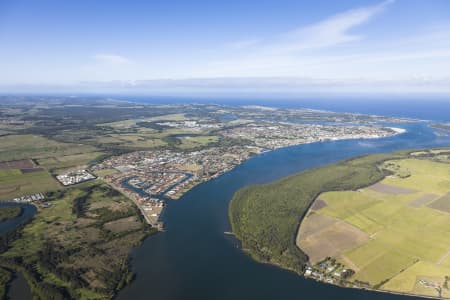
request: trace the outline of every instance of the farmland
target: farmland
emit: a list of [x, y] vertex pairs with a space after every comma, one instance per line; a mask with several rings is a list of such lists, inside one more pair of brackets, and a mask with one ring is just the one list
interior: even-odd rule
[[94, 152], [95, 148], [90, 146], [57, 142], [38, 135], [8, 135], [0, 137], [0, 142], [2, 146], [0, 152], [0, 161], [7, 161], [18, 160], [27, 158], [40, 159], [52, 157], [57, 157], [76, 154]]
[[18, 169], [14, 169], [10, 170], [0, 170], [0, 179], [1, 183], [0, 190], [0, 200], [10, 200], [16, 197], [41, 192], [47, 192], [58, 188], [60, 186], [55, 179], [45, 170], [37, 171], [38, 172], [24, 173]]
[[[296, 244], [309, 256], [309, 262], [313, 268], [327, 257], [333, 257], [337, 262], [356, 272], [348, 280], [362, 286], [397, 292], [449, 298], [450, 294], [446, 277], [450, 275], [450, 235], [448, 231], [450, 224], [450, 206], [449, 202], [450, 180], [450, 165], [429, 158], [430, 151], [421, 154], [413, 153], [402, 159], [394, 159], [380, 164], [379, 169], [388, 171], [387, 176], [380, 182], [373, 185], [355, 190], [323, 192], [315, 201], [320, 201], [320, 205], [313, 205], [301, 224]], [[341, 222], [345, 223], [347, 227], [343, 229]], [[339, 283], [339, 278], [334, 278], [335, 283]], [[315, 227], [314, 231], [308, 230]]]
[[64, 143], [52, 140], [42, 136], [34, 135], [10, 135], [0, 137], [1, 150], [0, 151], [0, 200], [10, 200], [18, 196], [43, 192], [48, 192], [59, 188], [60, 186], [50, 173], [57, 173], [65, 169], [87, 164], [104, 153], [91, 146], [78, 144]]

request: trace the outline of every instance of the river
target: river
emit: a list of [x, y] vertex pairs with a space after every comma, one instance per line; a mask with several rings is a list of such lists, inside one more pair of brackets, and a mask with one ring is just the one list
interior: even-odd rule
[[450, 136], [436, 136], [425, 122], [408, 124], [394, 125], [407, 129], [407, 133], [384, 139], [370, 140], [354, 140], [325, 142], [295, 146], [276, 150], [253, 157], [231, 171], [219, 177], [194, 188], [177, 201], [170, 201], [166, 208], [163, 219], [167, 231], [148, 238], [132, 252], [132, 268], [137, 276], [134, 282], [119, 293], [116, 299], [165, 299], [283, 299], [301, 297], [308, 299], [414, 299], [416, 298], [351, 289], [346, 289], [305, 279], [291, 272], [269, 265], [257, 263], [241, 250], [237, 241], [223, 232], [231, 230], [228, 220], [228, 205], [234, 193], [240, 188], [247, 185], [265, 183], [314, 167], [332, 163], [349, 157], [378, 152], [390, 152], [397, 149], [450, 146]]
[[20, 206], [22, 208], [22, 212], [21, 215], [15, 218], [9, 219], [0, 223], [0, 235], [2, 235], [29, 221], [35, 214], [37, 211], [36, 207], [32, 205], [9, 202], [1, 202], [0, 207], [16, 206]]
[[[4, 203], [0, 203], [0, 207], [13, 206], [18, 206], [22, 207], [22, 212], [20, 216], [1, 222], [0, 223], [0, 235], [2, 235], [13, 230], [19, 226], [27, 222], [34, 216], [37, 211], [36, 207], [32, 205], [6, 202], [2, 202]], [[8, 284], [7, 299], [19, 299], [21, 300], [32, 299], [31, 290], [26, 281], [21, 274], [15, 273], [13, 280]]]

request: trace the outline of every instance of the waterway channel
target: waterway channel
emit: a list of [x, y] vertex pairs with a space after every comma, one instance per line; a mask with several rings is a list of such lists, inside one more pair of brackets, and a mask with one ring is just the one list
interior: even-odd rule
[[446, 136], [437, 136], [427, 123], [421, 122], [394, 126], [406, 128], [407, 132], [393, 137], [374, 140], [355, 140], [324, 142], [290, 147], [269, 152], [253, 157], [229, 172], [194, 188], [177, 201], [169, 201], [163, 217], [166, 227], [166, 231], [146, 239], [132, 254], [132, 268], [137, 276], [135, 281], [119, 293], [116, 298], [121, 300], [130, 299], [184, 299], [290, 299], [294, 298], [313, 299], [417, 299], [411, 297], [341, 288], [305, 279], [293, 273], [274, 266], [258, 263], [253, 260], [240, 249], [238, 241], [223, 232], [230, 231], [228, 219], [228, 205], [233, 195], [238, 189], [247, 185], [266, 183], [311, 168], [333, 163], [343, 159], [376, 152], [389, 152], [399, 149], [413, 149], [444, 146], [450, 146], [450, 138]]

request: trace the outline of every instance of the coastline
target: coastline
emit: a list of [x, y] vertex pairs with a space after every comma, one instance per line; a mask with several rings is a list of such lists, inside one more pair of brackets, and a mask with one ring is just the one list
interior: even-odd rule
[[424, 295], [416, 294], [404, 292], [400, 292], [387, 290], [379, 289], [367, 288], [350, 286], [348, 287], [336, 284], [333, 284], [318, 280], [303, 275], [299, 275], [301, 276], [307, 280], [312, 280], [327, 285], [331, 285], [339, 288], [346, 289], [350, 289], [366, 291], [378, 293], [397, 295], [416, 297], [420, 298], [429, 299], [449, 299], [443, 297]]

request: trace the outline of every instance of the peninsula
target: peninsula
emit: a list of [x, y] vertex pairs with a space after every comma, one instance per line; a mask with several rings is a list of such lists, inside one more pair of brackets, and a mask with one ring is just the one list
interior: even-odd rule
[[431, 297], [450, 297], [448, 285], [450, 238], [446, 229], [450, 221], [449, 207], [450, 181], [450, 148], [418, 151], [404, 151], [387, 154], [371, 155], [348, 160], [332, 165], [306, 171], [270, 184], [244, 188], [236, 193], [230, 205], [230, 219], [233, 231], [247, 252], [259, 261], [278, 265], [315, 280], [346, 287], [370, 289], [389, 292]]

